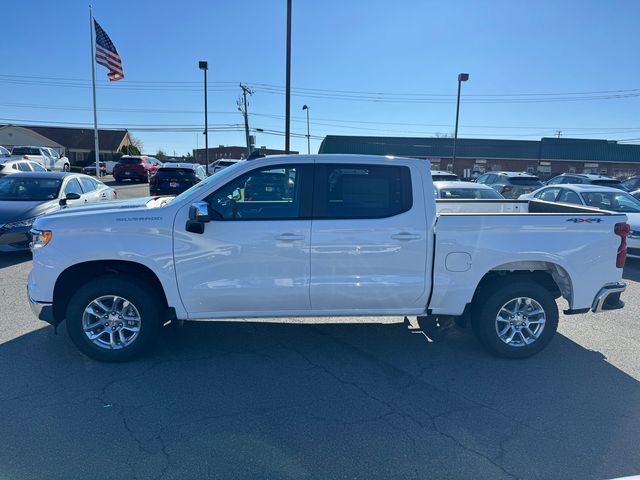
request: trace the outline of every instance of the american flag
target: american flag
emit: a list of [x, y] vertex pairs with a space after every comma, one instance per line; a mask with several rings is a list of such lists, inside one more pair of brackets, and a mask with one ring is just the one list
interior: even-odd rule
[[123, 80], [124, 76], [122, 62], [114, 44], [106, 33], [94, 18], [94, 25], [96, 36], [96, 62], [109, 70], [108, 77], [111, 81]]

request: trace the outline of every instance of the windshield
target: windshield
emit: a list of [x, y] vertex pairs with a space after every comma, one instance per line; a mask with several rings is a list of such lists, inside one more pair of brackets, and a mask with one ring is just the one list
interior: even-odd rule
[[640, 212], [640, 201], [635, 198], [631, 195], [625, 192], [583, 192], [582, 195], [586, 205], [591, 207], [618, 212]]
[[0, 179], [0, 201], [44, 201], [56, 199], [58, 196], [62, 180], [49, 178], [25, 178], [23, 177], [17, 178], [11, 176]]
[[440, 198], [445, 199], [502, 199], [503, 197], [496, 191], [492, 189], [468, 188], [444, 188], [440, 190]]

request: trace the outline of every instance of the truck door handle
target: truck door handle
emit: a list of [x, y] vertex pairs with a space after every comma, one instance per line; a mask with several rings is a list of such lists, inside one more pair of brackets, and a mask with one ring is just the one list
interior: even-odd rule
[[391, 236], [392, 239], [397, 240], [404, 241], [415, 240], [420, 239], [420, 235], [416, 234], [412, 234], [408, 232], [401, 232]]
[[285, 234], [278, 235], [274, 238], [277, 240], [282, 241], [295, 241], [304, 240], [305, 236], [291, 233], [283, 233]]

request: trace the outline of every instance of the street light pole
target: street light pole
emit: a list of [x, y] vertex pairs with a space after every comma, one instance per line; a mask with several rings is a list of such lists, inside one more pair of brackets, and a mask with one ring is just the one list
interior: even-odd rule
[[310, 155], [310, 129], [309, 112], [310, 108], [309, 106], [305, 104], [302, 108], [303, 111], [306, 111], [307, 125], [307, 133], [306, 138], [307, 136], [308, 151], [308, 155]]
[[205, 128], [204, 132], [205, 138], [205, 157], [206, 169], [208, 175], [210, 171], [209, 168], [208, 145], [208, 118], [207, 95], [207, 79], [208, 61], [199, 61], [199, 67], [204, 73], [204, 110]]
[[459, 113], [460, 104], [461, 86], [461, 82], [468, 81], [469, 77], [469, 73], [460, 73], [458, 76], [457, 102], [456, 109], [456, 114], [455, 125], [453, 146], [452, 165], [452, 170], [455, 174], [454, 166], [455, 167], [456, 154], [457, 142], [458, 131]]

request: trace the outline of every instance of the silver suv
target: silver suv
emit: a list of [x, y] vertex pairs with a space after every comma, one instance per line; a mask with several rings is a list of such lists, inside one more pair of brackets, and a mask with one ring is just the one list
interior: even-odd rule
[[495, 189], [506, 198], [516, 199], [521, 195], [531, 192], [545, 185], [536, 176], [526, 172], [503, 172], [492, 172], [486, 173], [477, 178], [476, 183], [485, 184]]

